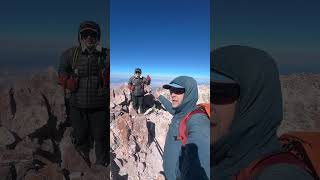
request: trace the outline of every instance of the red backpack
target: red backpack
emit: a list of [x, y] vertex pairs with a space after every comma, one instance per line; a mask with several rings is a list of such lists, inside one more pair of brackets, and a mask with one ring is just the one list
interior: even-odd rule
[[198, 108], [193, 111], [188, 113], [181, 121], [179, 125], [179, 137], [178, 135], [177, 140], [181, 140], [181, 141], [184, 147], [185, 143], [186, 144], [188, 137], [187, 124], [192, 115], [199, 113], [202, 114], [206, 114], [210, 120], [210, 104], [208, 103], [202, 103], [197, 105]]
[[320, 136], [320, 132], [293, 132], [282, 135], [279, 139], [282, 144], [284, 152], [279, 153], [266, 156], [253, 162], [247, 167], [241, 170], [238, 174], [233, 177], [234, 180], [244, 180], [253, 179], [254, 176], [261, 172], [265, 168], [277, 164], [285, 163], [295, 165], [300, 167], [305, 170], [313, 176], [315, 180], [320, 180], [320, 140], [319, 142]]

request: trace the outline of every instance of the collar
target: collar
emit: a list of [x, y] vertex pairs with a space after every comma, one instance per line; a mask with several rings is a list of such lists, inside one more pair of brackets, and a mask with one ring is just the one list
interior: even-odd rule
[[82, 42], [80, 43], [82, 52], [86, 52], [86, 51], [90, 53], [92, 53], [96, 52], [101, 53], [102, 51], [102, 47], [99, 43], [99, 41], [97, 44], [95, 48], [95, 50], [94, 48], [91, 52], [86, 46], [85, 43]]

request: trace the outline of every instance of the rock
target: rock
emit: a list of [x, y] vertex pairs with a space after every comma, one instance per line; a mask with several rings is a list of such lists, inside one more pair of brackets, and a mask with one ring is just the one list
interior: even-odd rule
[[146, 167], [145, 163], [143, 163], [139, 162], [138, 165], [138, 172], [144, 172], [144, 171]]
[[5, 127], [9, 130], [17, 133], [19, 137], [23, 138], [27, 135], [30, 134], [47, 123], [50, 114], [56, 117], [59, 123], [65, 121], [65, 115], [63, 89], [57, 85], [57, 74], [53, 68], [49, 68], [47, 72], [35, 74], [30, 78], [21, 78], [12, 83], [12, 87], [8, 87], [2, 91], [0, 107], [1, 109], [0, 117], [1, 125]]
[[147, 146], [148, 142], [148, 135], [147, 122], [146, 117], [142, 116], [138, 116], [137, 118], [132, 120], [133, 127], [132, 130], [132, 134], [134, 137], [135, 141], [137, 144], [141, 152], [142, 150], [142, 152], [146, 151]]
[[62, 167], [69, 170], [71, 172], [82, 172], [90, 168], [89, 167], [89, 166], [77, 151], [71, 141], [70, 132], [71, 134], [71, 128], [68, 128], [65, 133], [64, 136], [64, 137], [60, 144], [60, 147], [62, 159]]
[[39, 145], [37, 140], [35, 139], [33, 142], [30, 138], [26, 137], [19, 143], [18, 143], [14, 150], [17, 152], [22, 152], [26, 154], [32, 155], [39, 147], [40, 149], [40, 145]]
[[123, 164], [119, 159], [115, 158], [114, 161], [117, 166], [121, 169], [123, 166]]
[[109, 168], [102, 166], [98, 165], [94, 165], [93, 167], [84, 172], [84, 174], [82, 178], [84, 180], [109, 180], [110, 178], [110, 168]]
[[[128, 114], [123, 114], [125, 115], [120, 116], [116, 119], [117, 125], [116, 127], [118, 131], [118, 134], [116, 134], [119, 138], [120, 142], [124, 147], [129, 144], [128, 141], [129, 141], [130, 131], [132, 125], [131, 124], [130, 118]], [[125, 148], [128, 149], [128, 148], [129, 147]]]
[[[163, 109], [160, 103], [154, 100], [151, 86], [146, 87], [148, 92], [145, 97], [146, 110], [145, 114], [137, 114], [132, 107], [130, 92], [125, 85], [111, 89], [110, 106], [110, 139], [112, 156], [111, 161], [112, 166], [108, 168], [94, 166], [90, 168], [75, 149], [71, 141], [70, 135], [72, 128], [67, 128], [63, 134], [64, 128], [60, 131], [62, 139], [51, 135], [56, 133], [53, 129], [58, 130], [59, 125], [64, 123], [66, 118], [63, 94], [63, 89], [57, 85], [57, 73], [52, 67], [45, 72], [35, 74], [30, 77], [17, 78], [13, 81], [4, 81], [6, 85], [0, 85], [0, 162], [5, 165], [0, 166], [0, 177], [6, 177], [11, 178], [16, 175], [17, 180], [23, 179], [24, 174], [33, 179], [43, 179], [40, 172], [59, 179], [63, 173], [57, 163], [53, 163], [44, 157], [33, 154], [40, 149], [50, 153], [54, 153], [54, 144], [58, 144], [62, 161], [61, 166], [70, 172], [69, 176], [71, 180], [94, 179], [108, 179], [110, 168], [112, 168], [112, 179], [161, 179], [165, 178], [157, 172], [163, 171], [162, 160], [158, 147], [163, 150], [166, 136], [172, 115]], [[281, 134], [292, 130], [305, 131], [320, 131], [320, 75], [302, 74], [294, 74], [286, 76], [281, 76], [281, 85], [283, 96], [284, 117], [277, 134]], [[199, 85], [199, 98], [198, 103], [209, 102], [210, 98], [209, 85]], [[32, 161], [36, 159], [44, 163], [39, 171], [33, 170], [27, 171], [32, 165]], [[159, 87], [161, 94], [170, 99], [169, 91]], [[90, 159], [94, 162], [94, 149], [90, 153]], [[43, 129], [45, 134], [38, 133]], [[12, 149], [6, 149], [7, 144]], [[44, 128], [50, 126], [51, 130]]]
[[41, 147], [40, 148], [44, 151], [51, 152], [49, 153], [54, 153], [54, 149], [53, 144], [51, 140], [45, 140], [41, 145]]
[[128, 105], [131, 98], [130, 96], [130, 92], [126, 85], [121, 85], [119, 88], [113, 89], [110, 90], [111, 97], [110, 99], [110, 103], [112, 103], [118, 105]]
[[152, 92], [152, 86], [150, 85], [146, 85], [145, 84], [144, 89], [146, 93], [147, 94], [151, 94]]
[[0, 127], [0, 146], [5, 146], [13, 143], [14, 141], [15, 143], [15, 139], [13, 135], [4, 127]]
[[320, 123], [319, 119], [320, 115], [320, 75], [304, 74], [292, 74], [294, 75], [281, 76], [281, 82], [283, 101], [283, 120], [279, 129], [278, 130], [278, 134], [280, 135], [286, 132], [293, 131], [319, 131], [320, 127]]
[[154, 110], [153, 108], [149, 108], [144, 114], [145, 115], [151, 114]]
[[65, 180], [62, 170], [55, 164], [52, 164], [48, 165], [43, 168], [42, 168], [38, 171], [33, 170], [29, 171], [25, 177], [25, 180]]
[[15, 150], [5, 150], [1, 152], [0, 156], [0, 160], [1, 164], [19, 163], [20, 162], [31, 162], [33, 159], [32, 153], [31, 153], [27, 151], [27, 152]]
[[1, 165], [3, 166], [0, 166], [0, 176], [1, 178], [6, 180], [7, 179], [12, 179], [12, 175], [10, 170], [10, 166], [9, 165], [5, 166]]

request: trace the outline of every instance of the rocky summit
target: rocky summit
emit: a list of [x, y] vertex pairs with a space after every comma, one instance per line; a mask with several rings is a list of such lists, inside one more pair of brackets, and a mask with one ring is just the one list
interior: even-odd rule
[[[57, 73], [52, 67], [47, 70], [48, 71], [36, 73], [28, 77], [8, 78], [12, 81], [1, 81], [6, 83], [1, 85], [0, 94], [0, 179], [25, 180], [102, 180], [110, 179], [110, 172], [109, 168], [103, 166], [93, 165], [89, 167], [73, 146], [71, 136], [72, 129], [66, 119], [63, 89], [58, 86], [57, 81], [58, 78]], [[94, 151], [92, 150], [90, 155], [93, 163], [94, 161]], [[7, 77], [0, 77], [1, 80]]]
[[[53, 179], [58, 180], [87, 180], [122, 179], [149, 179], [164, 179], [161, 174], [162, 168], [162, 153], [169, 124], [172, 116], [165, 110], [159, 102], [154, 99], [151, 85], [146, 89], [144, 113], [139, 115], [132, 109], [130, 93], [125, 84], [110, 90], [110, 138], [110, 146], [111, 166], [107, 167], [93, 165], [89, 166], [78, 153], [72, 143], [70, 122], [66, 120], [63, 91], [57, 84], [57, 73], [52, 67], [44, 72], [22, 77], [14, 76], [14, 78], [0, 75], [0, 103], [0, 179], [31, 180]], [[283, 100], [284, 118], [278, 131], [278, 135], [290, 131], [320, 131], [320, 75], [308, 74], [293, 74], [291, 75], [281, 76], [281, 81]], [[209, 102], [209, 85], [199, 85], [199, 102]], [[163, 95], [169, 98], [169, 91], [159, 88]], [[94, 150], [90, 154], [90, 159], [94, 163]]]
[[[163, 171], [162, 164], [162, 155], [166, 136], [172, 115], [163, 108], [160, 102], [155, 100], [151, 86], [147, 86], [145, 90], [147, 92], [144, 97], [144, 107], [143, 114], [137, 114], [133, 108], [129, 90], [125, 84], [124, 84], [110, 90], [111, 97], [110, 100], [110, 137], [112, 156], [111, 161], [111, 178], [116, 180], [119, 179], [140, 180], [151, 179], [159, 179], [163, 178], [160, 172]], [[199, 91], [199, 99], [198, 103], [209, 102], [209, 93], [210, 95], [209, 85], [202, 85], [198, 87]], [[162, 95], [169, 99], [169, 91], [161, 88], [158, 88]]]

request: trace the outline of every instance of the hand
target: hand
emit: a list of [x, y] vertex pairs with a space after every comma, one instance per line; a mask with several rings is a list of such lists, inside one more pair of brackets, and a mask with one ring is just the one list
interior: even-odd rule
[[149, 75], [148, 74], [146, 79], [147, 83], [146, 81], [147, 85], [150, 85], [151, 83], [151, 79]]
[[64, 88], [66, 88], [66, 84], [68, 77], [69, 76], [63, 75], [59, 75], [59, 79], [58, 84]]
[[68, 89], [72, 92], [76, 90], [78, 87], [78, 82], [80, 80], [76, 77], [72, 77], [68, 79], [66, 83], [66, 85], [67, 89]]
[[181, 148], [181, 154], [179, 158], [179, 169], [181, 173], [181, 179], [188, 180], [194, 179], [203, 180], [207, 180], [209, 179], [206, 173], [204, 168], [203, 168], [199, 158], [198, 149], [197, 145], [193, 143], [189, 144], [187, 144]]

